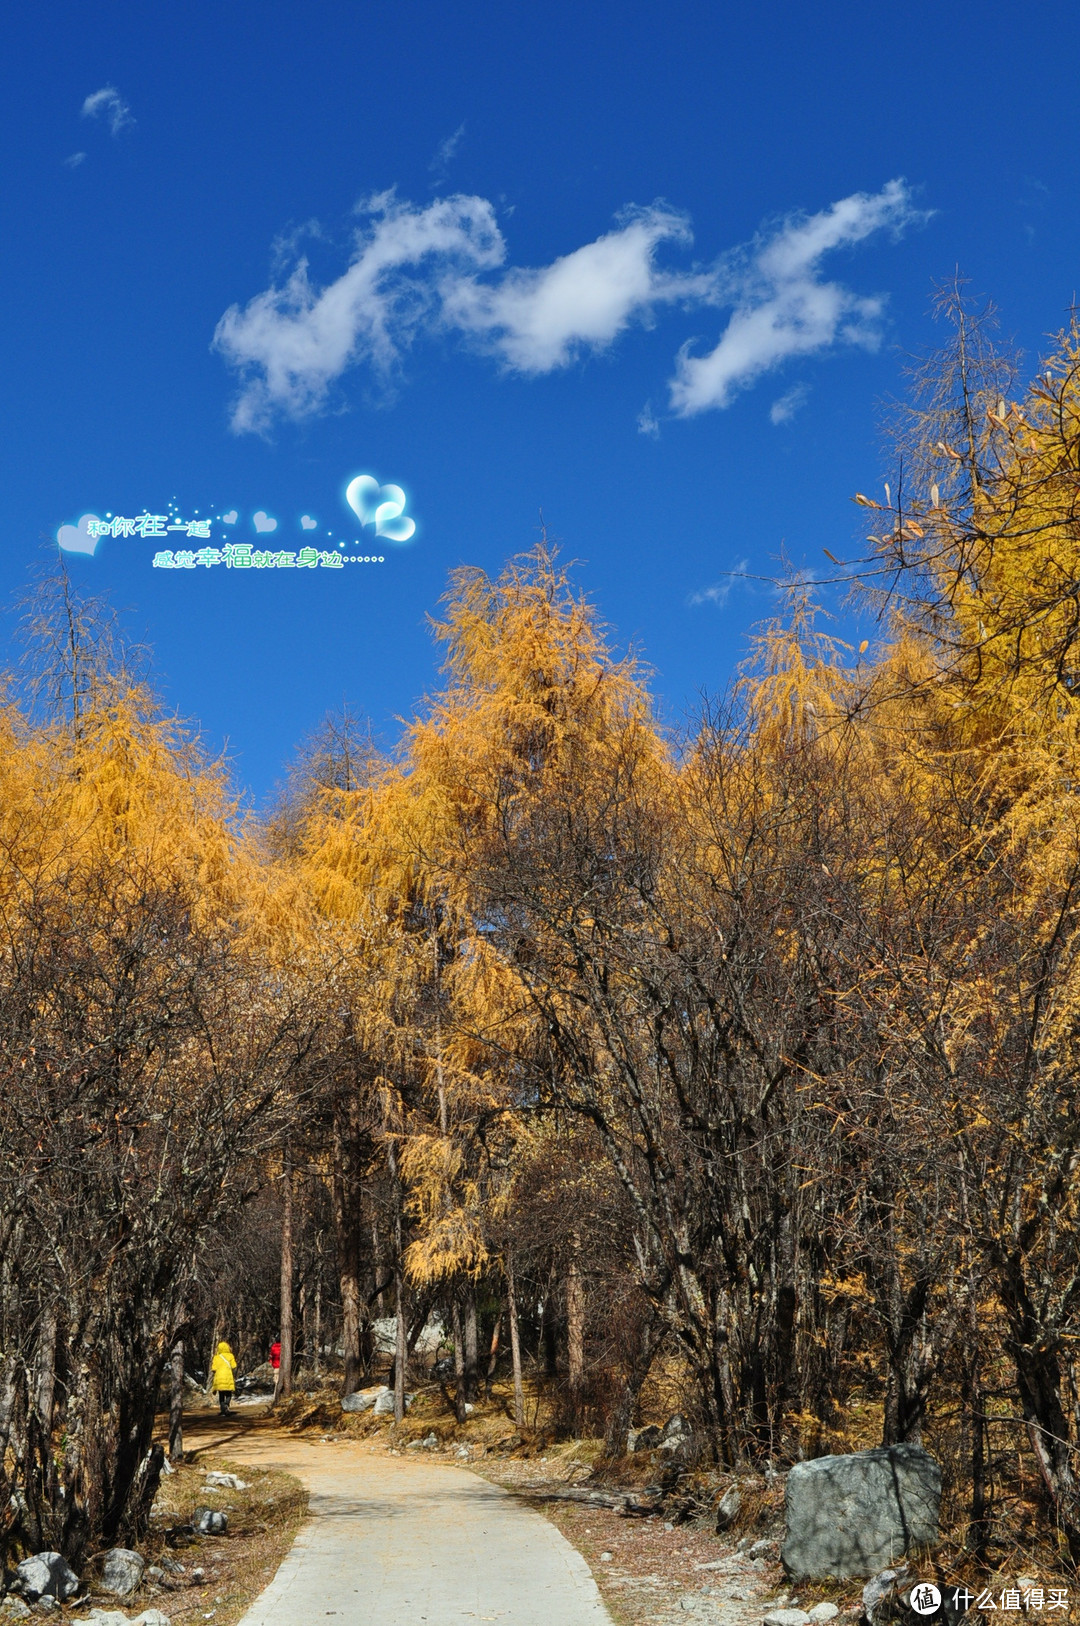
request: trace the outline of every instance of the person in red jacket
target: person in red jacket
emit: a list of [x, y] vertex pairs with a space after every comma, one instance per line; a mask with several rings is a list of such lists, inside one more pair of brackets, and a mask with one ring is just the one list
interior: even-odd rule
[[269, 1359], [273, 1375], [273, 1404], [277, 1401], [280, 1382], [281, 1345], [279, 1340], [275, 1340], [270, 1347]]

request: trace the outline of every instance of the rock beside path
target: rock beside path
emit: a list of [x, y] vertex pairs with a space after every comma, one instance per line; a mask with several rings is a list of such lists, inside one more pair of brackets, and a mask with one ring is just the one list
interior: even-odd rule
[[136, 1617], [129, 1617], [121, 1611], [109, 1611], [94, 1607], [87, 1615], [72, 1618], [71, 1626], [171, 1626], [171, 1620], [159, 1610], [152, 1608], [144, 1611]]
[[914, 1548], [935, 1545], [938, 1541], [942, 1469], [920, 1446], [903, 1444], [838, 1456], [828, 1456], [795, 1465], [788, 1474], [785, 1496], [786, 1532], [780, 1556], [788, 1573], [797, 1580], [873, 1576]]
[[15, 1568], [21, 1594], [30, 1603], [49, 1595], [62, 1604], [79, 1590], [79, 1578], [59, 1553], [51, 1551], [45, 1551], [23, 1560]]
[[223, 1535], [227, 1532], [228, 1524], [228, 1517], [225, 1512], [205, 1507], [197, 1508], [193, 1517], [194, 1528], [198, 1533], [206, 1535]]
[[105, 1553], [100, 1584], [101, 1590], [120, 1597], [128, 1596], [137, 1589], [142, 1580], [146, 1562], [136, 1551], [116, 1547]]

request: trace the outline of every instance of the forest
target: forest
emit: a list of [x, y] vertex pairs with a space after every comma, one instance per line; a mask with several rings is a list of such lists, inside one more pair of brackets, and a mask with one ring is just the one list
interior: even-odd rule
[[351, 1393], [372, 1377], [376, 1320], [392, 1324], [398, 1417], [429, 1320], [447, 1329], [446, 1406], [459, 1415], [498, 1369], [518, 1431], [535, 1430], [540, 1390], [548, 1430], [602, 1439], [605, 1459], [619, 1460], [658, 1372], [676, 1389], [701, 1461], [736, 1470], [895, 1441], [922, 1442], [943, 1464], [952, 1537], [984, 1566], [1004, 1543], [1047, 1542], [1067, 1567], [1080, 1560], [1080, 334], [1068, 329], [1029, 380], [994, 346], [987, 322], [953, 298], [947, 348], [921, 368], [895, 421], [881, 497], [854, 496], [869, 539], [826, 565], [874, 636], [851, 647], [831, 633], [808, 579], [784, 582], [731, 687], [679, 732], [659, 720], [643, 666], [623, 655], [555, 552], [541, 544], [498, 574], [456, 570], [434, 628], [443, 680], [387, 757], [351, 715], [330, 716], [300, 752], [274, 806], [254, 815], [196, 734], [165, 711], [103, 609], [59, 574], [38, 590], [24, 619], [25, 655], [0, 696], [0, 1540], [9, 1554], [55, 1548], [73, 1560], [144, 1531], [163, 1463], [154, 1420], [171, 1362], [204, 1371], [214, 1341], [227, 1333], [244, 1369], [280, 1334], [284, 1391], [301, 1376]]

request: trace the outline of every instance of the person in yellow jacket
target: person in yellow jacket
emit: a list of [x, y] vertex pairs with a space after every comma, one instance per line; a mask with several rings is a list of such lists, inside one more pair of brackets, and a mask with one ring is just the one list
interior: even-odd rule
[[218, 1395], [220, 1411], [223, 1416], [228, 1415], [235, 1388], [235, 1374], [236, 1360], [227, 1341], [220, 1341], [211, 1364], [212, 1379], [212, 1388]]

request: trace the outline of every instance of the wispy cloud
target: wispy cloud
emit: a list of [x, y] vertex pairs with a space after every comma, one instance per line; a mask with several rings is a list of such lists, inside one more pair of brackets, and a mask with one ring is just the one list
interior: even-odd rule
[[[458, 193], [421, 207], [386, 193], [364, 200], [348, 269], [325, 287], [316, 286], [294, 240], [270, 288], [223, 314], [213, 344], [242, 377], [232, 420], [235, 430], [266, 432], [277, 415], [301, 417], [325, 406], [331, 386], [351, 368], [365, 366], [385, 381], [418, 336], [448, 333], [495, 358], [504, 370], [535, 377], [610, 348], [630, 327], [652, 325], [661, 307], [734, 308], [727, 327], [713, 351], [697, 357], [684, 345], [670, 387], [672, 408], [681, 417], [729, 405], [737, 391], [789, 358], [849, 343], [873, 348], [880, 340], [883, 297], [862, 297], [820, 276], [821, 260], [833, 249], [853, 246], [879, 230], [897, 234], [926, 216], [914, 209], [906, 183], [893, 180], [878, 194], [856, 194], [818, 215], [794, 217], [709, 267], [672, 270], [660, 263], [661, 249], [686, 249], [693, 241], [687, 217], [663, 203], [624, 210], [611, 231], [537, 269], [507, 266], [504, 240], [490, 200]], [[773, 422], [784, 422], [802, 402], [796, 390], [773, 405]], [[648, 406], [637, 420], [642, 434], [658, 434], [656, 417]]]
[[719, 582], [694, 592], [688, 598], [688, 604], [694, 608], [709, 603], [720, 609], [725, 605], [738, 578], [747, 568], [748, 561], [744, 559], [734, 565], [731, 572]]
[[439, 145], [429, 165], [430, 170], [439, 174], [444, 173], [455, 156], [465, 134], [466, 126], [464, 120], [452, 134], [444, 139]]
[[311, 284], [306, 258], [301, 258], [283, 286], [269, 288], [242, 307], [234, 305], [220, 318], [213, 344], [245, 378], [231, 418], [235, 431], [265, 431], [279, 412], [298, 418], [321, 408], [330, 385], [350, 367], [365, 362], [384, 375], [388, 373], [418, 331], [438, 317], [440, 306], [439, 278], [500, 264], [506, 251], [490, 203], [478, 197], [454, 196], [421, 208], [398, 202], [391, 192], [367, 200], [364, 225], [357, 231], [353, 263], [339, 279], [321, 290]]
[[128, 105], [114, 86], [106, 86], [87, 96], [83, 103], [81, 111], [84, 117], [101, 117], [106, 118], [113, 136], [118, 136], [122, 129], [135, 123]]
[[798, 383], [771, 404], [769, 415], [771, 423], [778, 426], [789, 422], [805, 403], [809, 395], [809, 386], [804, 383]]
[[652, 439], [660, 439], [660, 424], [652, 410], [651, 402], [647, 402], [638, 415], [637, 422], [638, 432]]
[[872, 350], [880, 343], [883, 296], [860, 297], [838, 282], [823, 281], [820, 274], [822, 258], [837, 249], [851, 247], [884, 230], [898, 236], [908, 226], [926, 220], [926, 213], [915, 209], [908, 186], [900, 179], [889, 182], [878, 194], [856, 193], [816, 215], [788, 217], [778, 228], [730, 256], [718, 269], [719, 300], [735, 310], [717, 345], [706, 356], [692, 356], [689, 343], [682, 348], [671, 388], [671, 406], [683, 416], [729, 405], [736, 392], [793, 356], [821, 352], [837, 344], [853, 344]]
[[444, 322], [485, 343], [513, 371], [539, 375], [567, 365], [583, 351], [607, 349], [634, 320], [647, 319], [658, 303], [685, 299], [700, 279], [660, 271], [655, 264], [655, 250], [664, 241], [690, 242], [691, 236], [685, 217], [661, 206], [626, 212], [621, 227], [539, 269], [509, 269], [495, 285], [472, 277], [449, 280], [442, 285]]
[[73, 169], [78, 167], [86, 160], [87, 154], [82, 151], [73, 153], [63, 160], [64, 166]]

